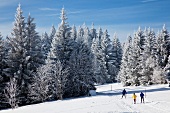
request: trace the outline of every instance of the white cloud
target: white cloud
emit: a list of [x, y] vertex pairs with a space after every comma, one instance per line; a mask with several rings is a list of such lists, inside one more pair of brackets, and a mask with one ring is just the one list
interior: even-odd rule
[[[83, 12], [84, 11], [66, 11], [67, 16], [68, 15], [75, 14], [79, 14]], [[48, 16], [60, 16], [60, 12], [56, 13], [45, 15]]]
[[68, 10], [68, 14], [76, 14], [84, 12], [82, 11], [71, 11], [69, 12]]
[[46, 11], [58, 11], [58, 9], [52, 8], [39, 8], [39, 10]]
[[55, 14], [50, 14], [44, 16], [59, 16], [61, 14], [57, 13], [53, 13]]
[[144, 3], [153, 2], [158, 1], [156, 0], [143, 0], [142, 2]]

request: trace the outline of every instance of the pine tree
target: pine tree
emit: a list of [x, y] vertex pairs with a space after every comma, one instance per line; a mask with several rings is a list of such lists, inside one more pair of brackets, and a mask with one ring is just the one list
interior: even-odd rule
[[114, 77], [117, 76], [118, 72], [119, 72], [122, 58], [122, 50], [121, 43], [120, 43], [118, 38], [117, 37], [115, 33], [114, 35], [112, 45], [110, 56], [111, 61], [113, 66], [114, 66], [114, 71], [113, 69], [114, 73], [113, 71], [114, 75]]
[[129, 56], [129, 60], [128, 58], [129, 62], [129, 69], [131, 73], [128, 74], [132, 77], [130, 77], [130, 81], [132, 84], [133, 85], [140, 85], [140, 81], [139, 80], [140, 76], [139, 69], [140, 68], [139, 63], [141, 52], [141, 46], [140, 39], [138, 33], [139, 32], [135, 33], [134, 39], [133, 42], [132, 52]]
[[42, 49], [45, 55], [45, 56], [47, 60], [48, 53], [49, 53], [52, 46], [51, 44], [53, 39], [54, 39], [56, 32], [56, 30], [53, 24], [51, 30], [49, 37], [48, 34], [45, 32], [42, 36]]
[[130, 62], [130, 60], [132, 52], [132, 37], [130, 36], [128, 36], [128, 41], [124, 44], [123, 49], [122, 59], [119, 74], [118, 72], [118, 77], [117, 79], [123, 83], [123, 85], [127, 86], [131, 84], [130, 78], [131, 76], [130, 64], [129, 66]]
[[[65, 80], [67, 83], [64, 82], [64, 83], [60, 85], [60, 86], [62, 85], [62, 87], [55, 86], [58, 87], [60, 91], [59, 94], [60, 95], [59, 98], [62, 99], [64, 94], [65, 95], [68, 92], [71, 87], [70, 83], [71, 82], [67, 81], [72, 79], [72, 77], [69, 73], [69, 63], [71, 54], [74, 49], [75, 41], [71, 38], [71, 34], [70, 30], [71, 30], [69, 26], [66, 21], [67, 19], [66, 14], [64, 8], [62, 8], [61, 13], [61, 22], [59, 26], [55, 36], [52, 42], [52, 47], [49, 54], [50, 56], [49, 58], [51, 59], [53, 63], [60, 72], [56, 72], [56, 70], [55, 68], [51, 70], [57, 73], [55, 74], [54, 72], [53, 76], [57, 76], [58, 79], [62, 78], [62, 75], [65, 78], [67, 79]], [[63, 75], [63, 74], [68, 75], [65, 77]], [[61, 84], [59, 83], [58, 83], [56, 84]], [[67, 88], [67, 92], [66, 90]], [[58, 66], [60, 67], [57, 67]]]
[[[55, 36], [56, 32], [56, 30], [53, 24], [51, 30], [49, 37], [50, 43], [51, 46], [52, 41]], [[50, 48], [51, 48], [51, 47], [50, 46]]]
[[157, 46], [158, 51], [157, 49], [158, 53], [159, 63], [161, 67], [165, 67], [168, 61], [168, 59], [170, 52], [170, 37], [168, 32], [164, 24], [162, 31], [161, 29], [161, 31], [158, 35], [157, 39], [158, 47]]
[[51, 46], [51, 42], [50, 38], [46, 32], [42, 34], [42, 49], [46, 57], [47, 57], [48, 53], [50, 50]]
[[90, 31], [90, 37], [89, 41], [91, 43], [89, 43], [91, 47], [93, 39], [96, 39], [97, 35], [96, 29], [94, 27], [94, 23], [92, 23], [92, 27]]
[[141, 50], [144, 50], [145, 42], [145, 37], [144, 33], [141, 29], [140, 27], [139, 27], [137, 32], [136, 32], [135, 36], [138, 37], [139, 41], [139, 45]]
[[88, 44], [89, 50], [91, 47], [91, 43], [92, 45], [91, 39], [90, 32], [88, 27], [85, 27], [84, 30], [84, 42], [87, 46]]
[[74, 24], [71, 30], [71, 38], [74, 40], [78, 39], [77, 38], [77, 33], [75, 25]]
[[109, 64], [108, 64], [110, 57], [110, 52], [109, 54], [111, 47], [111, 42], [109, 38], [109, 36], [107, 30], [106, 30], [103, 35], [102, 37], [101, 44], [102, 53], [101, 64], [104, 74], [104, 75], [106, 78], [107, 82], [110, 82], [110, 80], [109, 80], [111, 75], [110, 74], [108, 71], [109, 71]]
[[92, 56], [91, 52], [86, 44], [83, 41], [77, 42], [77, 49], [76, 47], [72, 54], [70, 60], [70, 66], [73, 83], [72, 85], [73, 91], [74, 92], [72, 92], [74, 96], [78, 96], [87, 94], [89, 90], [94, 88], [94, 80], [95, 82], [93, 71]]
[[[37, 68], [38, 68], [45, 62], [44, 59], [45, 58], [43, 52], [41, 48], [42, 46], [41, 39], [36, 30], [36, 24], [34, 22], [34, 18], [31, 17], [30, 14], [29, 14], [26, 25], [26, 31], [25, 29], [26, 35], [26, 42], [27, 40], [25, 47], [27, 51], [27, 61], [28, 60], [27, 65], [27, 69], [29, 69], [31, 73], [31, 71], [34, 71], [35, 72]], [[29, 58], [29, 61], [28, 59]]]
[[144, 49], [141, 54], [140, 59], [140, 75], [141, 73], [140, 82], [141, 84], [146, 85], [147, 82], [150, 81], [151, 81], [153, 74], [154, 69], [156, 66], [156, 44], [155, 46], [156, 42], [155, 33], [153, 31], [152, 32], [150, 28], [149, 28], [145, 30], [145, 34], [146, 38], [145, 43], [146, 44]]
[[170, 82], [170, 56], [169, 56], [167, 65], [166, 66], [164, 69], [165, 75], [166, 73], [166, 77]]
[[116, 51], [117, 56], [117, 60], [118, 66], [117, 64], [118, 70], [119, 70], [121, 62], [122, 56], [122, 47], [120, 42], [116, 35], [115, 34], [113, 41], [113, 45]]
[[100, 26], [98, 33], [98, 36], [97, 36], [99, 39], [99, 41], [100, 43], [103, 35], [103, 32]]
[[12, 34], [12, 38], [8, 38], [8, 44], [10, 45], [11, 49], [9, 50], [7, 58], [8, 58], [7, 62], [6, 63], [8, 64], [8, 68], [5, 69], [5, 74], [8, 76], [16, 78], [18, 82], [17, 81], [19, 87], [20, 97], [20, 104], [25, 104], [29, 101], [28, 98], [28, 87], [31, 81], [32, 77], [32, 72], [35, 72], [38, 67], [42, 64], [44, 63], [44, 59], [43, 55], [41, 51], [41, 42], [40, 37], [39, 37], [37, 32], [35, 31], [36, 27], [35, 23], [33, 23], [33, 21], [34, 19], [29, 15], [27, 22], [25, 24], [24, 18], [22, 15], [22, 11], [20, 5], [19, 5], [17, 9], [16, 17]]
[[18, 87], [16, 78], [10, 78], [9, 84], [8, 82], [4, 90], [6, 98], [6, 102], [9, 103], [9, 104], [11, 107], [13, 109], [18, 107], [18, 102], [19, 104], [18, 99], [19, 92], [18, 91], [19, 87]]
[[8, 81], [9, 80], [8, 77], [5, 76], [4, 71], [4, 70], [7, 66], [5, 62], [6, 61], [6, 57], [7, 51], [6, 50], [5, 41], [2, 36], [0, 32], [0, 83], [1, 81], [0, 88], [0, 109], [4, 108], [8, 105], [5, 104], [8, 104], [4, 101], [6, 101], [5, 93], [4, 95], [4, 90], [6, 86], [6, 84]]
[[71, 28], [69, 26], [66, 21], [67, 19], [66, 14], [64, 8], [62, 8], [61, 15], [61, 22], [59, 26], [55, 36], [52, 42], [52, 46], [51, 51], [52, 58], [59, 60], [60, 60], [63, 65], [66, 66], [67, 62], [68, 63], [71, 52], [73, 49], [74, 41], [72, 40], [70, 34], [71, 36], [71, 31], [70, 33]]
[[98, 84], [102, 84], [106, 83], [106, 77], [104, 73], [106, 72], [102, 70], [102, 50], [99, 40], [99, 38], [94, 39], [96, 38], [94, 38], [91, 46], [91, 50], [93, 54], [93, 64], [94, 74], [96, 81]]
[[2, 76], [4, 65], [4, 55], [5, 57], [4, 50], [4, 43], [3, 38], [1, 34], [1, 31], [0, 33], [0, 81], [3, 79]]
[[34, 74], [32, 78], [32, 80], [33, 78], [32, 83], [29, 84], [29, 90], [28, 94], [31, 102], [29, 103], [43, 102], [49, 98], [51, 96], [48, 93], [49, 89], [49, 85], [50, 81], [52, 81], [53, 80], [48, 72], [48, 71], [50, 67], [48, 64], [49, 67], [46, 66], [48, 65], [44, 65], [40, 67], [39, 67], [35, 73]]
[[23, 99], [22, 97], [20, 101], [21, 103], [24, 102], [24, 103], [26, 102], [25, 94], [24, 95], [26, 88], [25, 89], [26, 83], [26, 78], [28, 77], [26, 73], [27, 68], [26, 57], [26, 49], [25, 47], [26, 43], [27, 39], [26, 41], [25, 24], [25, 19], [22, 14], [24, 12], [22, 12], [20, 4], [19, 5], [16, 12], [14, 26], [13, 30], [11, 34], [12, 34], [12, 38], [9, 37], [8, 40], [8, 42], [11, 48], [8, 53], [7, 60], [6, 64], [7, 62], [8, 68], [5, 69], [5, 72], [6, 76], [13, 77], [17, 78], [18, 84], [20, 87], [19, 91], [21, 91], [20, 93], [20, 97], [22, 95]]
[[[46, 57], [44, 57], [42, 49], [41, 50], [42, 45], [40, 36], [39, 36], [37, 31], [36, 33], [36, 24], [34, 22], [34, 18], [31, 17], [29, 13], [29, 15], [26, 23], [25, 34], [26, 32], [26, 43], [24, 49], [25, 47], [26, 53], [25, 63], [26, 67], [25, 74], [26, 74], [28, 78], [27, 77], [26, 81], [27, 79], [26, 88], [30, 89], [28, 88], [30, 84], [32, 84], [34, 77], [35, 79], [34, 75], [33, 75], [40, 66], [45, 63], [44, 58]], [[26, 95], [28, 95], [28, 94], [29, 91], [25, 92], [27, 93]], [[28, 98], [29, 100], [29, 97]]]
[[84, 31], [82, 27], [80, 25], [77, 33], [76, 43], [77, 42], [83, 42], [84, 41], [83, 37], [84, 35]]

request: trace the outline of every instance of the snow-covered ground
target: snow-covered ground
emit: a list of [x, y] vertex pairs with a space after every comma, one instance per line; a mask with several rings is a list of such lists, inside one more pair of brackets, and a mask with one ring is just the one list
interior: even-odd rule
[[[4, 110], [0, 111], [0, 113], [170, 113], [170, 87], [167, 86], [169, 85], [156, 85], [144, 87], [145, 86], [133, 87], [124, 87], [123, 88], [121, 84], [114, 83], [116, 84], [112, 84], [97, 86], [97, 94], [96, 96], [86, 97], [75, 98], [67, 99], [60, 101], [47, 102], [39, 104], [34, 105], [30, 105], [22, 107], [12, 110], [13, 109]], [[140, 103], [139, 92], [143, 91], [146, 96], [145, 101], [145, 103]], [[128, 93], [126, 99], [125, 98], [121, 99], [121, 92], [124, 88], [126, 89]], [[137, 104], [133, 104], [132, 95], [135, 92], [137, 95]]]

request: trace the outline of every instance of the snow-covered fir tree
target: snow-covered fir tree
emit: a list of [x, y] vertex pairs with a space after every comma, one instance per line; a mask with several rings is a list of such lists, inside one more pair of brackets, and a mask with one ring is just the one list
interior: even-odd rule
[[67, 19], [66, 14], [64, 8], [62, 8], [61, 13], [61, 23], [60, 23], [55, 36], [52, 42], [52, 47], [50, 53], [51, 51], [52, 57], [53, 58], [54, 58], [61, 61], [62, 64], [66, 66], [67, 62], [68, 63], [71, 52], [73, 49], [74, 42], [71, 38], [71, 31], [70, 33], [71, 28], [69, 26], [66, 21]]
[[19, 92], [20, 90], [20, 97], [23, 97], [22, 100], [18, 100], [22, 103], [23, 101], [24, 103], [26, 102], [26, 98], [25, 96], [27, 95], [25, 89], [26, 91], [25, 87], [27, 84], [27, 83], [26, 79], [28, 75], [26, 73], [27, 68], [26, 57], [26, 52], [25, 47], [26, 43], [27, 39], [26, 41], [25, 24], [25, 18], [23, 16], [23, 12], [22, 12], [20, 4], [19, 5], [16, 12], [14, 26], [11, 34], [13, 36], [8, 38], [8, 42], [11, 48], [8, 53], [7, 59], [8, 59], [6, 63], [8, 64], [8, 68], [5, 69], [5, 74], [10, 77], [14, 77], [17, 78], [18, 83], [20, 87]]
[[[110, 60], [110, 54], [111, 50], [110, 52], [111, 48], [111, 43], [108, 33], [107, 29], [103, 34], [102, 36], [101, 43], [102, 54], [100, 55], [102, 55], [101, 58], [101, 63], [102, 69], [104, 73], [105, 78], [106, 76], [106, 81], [109, 82], [110, 82], [110, 78], [112, 73], [109, 73], [109, 70], [113, 70], [108, 68], [112, 68], [114, 67], [109, 65], [112, 65], [109, 60]], [[100, 43], [100, 40], [99, 41]]]
[[[162, 32], [158, 34], [157, 42], [156, 40], [156, 36], [153, 30], [149, 29], [151, 28], [145, 29], [144, 33], [140, 28], [139, 30], [135, 33], [132, 45], [131, 47], [129, 46], [130, 47], [127, 46], [125, 45], [123, 52], [122, 62], [120, 71], [118, 76], [121, 82], [125, 84], [123, 85], [144, 85], [154, 83], [166, 83], [165, 76], [166, 73], [168, 77], [168, 64], [165, 69], [163, 65], [163, 64], [168, 63], [167, 59], [168, 55], [168, 51], [169, 35], [167, 30], [166, 30], [164, 26]], [[127, 49], [127, 47], [130, 48], [128, 47], [132, 48], [131, 49]], [[142, 36], [143, 38], [140, 37]], [[126, 51], [128, 50], [129, 52]], [[164, 34], [163, 32], [164, 30]]]
[[141, 50], [144, 50], [145, 42], [145, 37], [144, 33], [141, 29], [140, 26], [135, 34], [136, 38], [137, 36], [139, 40], [139, 44], [141, 45], [139, 45]]
[[17, 84], [17, 79], [15, 78], [10, 77], [10, 80], [7, 84], [4, 90], [5, 95], [6, 97], [6, 101], [11, 107], [13, 109], [18, 107], [18, 105], [19, 101], [18, 103], [19, 99], [18, 100], [19, 91], [18, 93], [19, 88]]
[[3, 66], [3, 58], [4, 54], [3, 56], [4, 52], [4, 44], [2, 43], [4, 43], [2, 38], [3, 38], [1, 34], [1, 31], [0, 33], [0, 80], [2, 80], [2, 76]]
[[0, 88], [0, 109], [5, 107], [6, 105], [5, 101], [6, 99], [4, 92], [4, 88], [6, 87], [6, 83], [8, 79], [7, 78], [4, 74], [4, 71], [3, 71], [6, 67], [5, 61], [6, 59], [6, 55], [7, 53], [5, 49], [5, 42], [0, 32], [0, 83], [1, 81]]
[[[56, 30], [53, 24], [49, 35], [49, 39], [52, 44], [53, 37], [54, 39], [56, 32]], [[51, 47], [50, 46], [50, 48], [51, 48]]]
[[103, 32], [101, 27], [100, 26], [98, 32], [97, 36], [99, 39], [99, 41], [100, 43], [103, 35]]
[[94, 39], [96, 38], [94, 38], [91, 46], [91, 50], [93, 54], [93, 59], [94, 57], [93, 61], [93, 65], [94, 73], [96, 81], [98, 84], [102, 84], [106, 83], [106, 77], [104, 73], [105, 71], [102, 70], [102, 64], [101, 66], [102, 62], [102, 50], [99, 40], [99, 38]]
[[40, 37], [39, 37], [37, 32], [35, 31], [36, 27], [35, 23], [33, 23], [33, 21], [34, 19], [29, 15], [27, 22], [25, 24], [25, 19], [22, 14], [21, 6], [19, 5], [17, 9], [16, 16], [12, 33], [12, 37], [8, 38], [8, 44], [9, 44], [11, 48], [8, 53], [7, 60], [8, 67], [5, 69], [5, 73], [7, 76], [16, 78], [18, 82], [17, 82], [20, 87], [19, 86], [20, 97], [20, 101], [19, 99], [20, 104], [25, 104], [29, 101], [28, 98], [28, 87], [31, 81], [32, 73], [33, 72], [35, 72], [38, 67], [42, 64], [44, 63], [43, 60], [43, 55], [41, 52], [41, 42]]
[[129, 80], [131, 76], [130, 77], [131, 72], [129, 65], [131, 63], [129, 63], [132, 52], [132, 37], [130, 36], [128, 36], [128, 39], [126, 43], [124, 44], [123, 49], [122, 59], [119, 73], [118, 74], [118, 78], [116, 78], [124, 84], [122, 85], [130, 85], [130, 84]]
[[77, 38], [77, 31], [75, 25], [73, 25], [71, 29], [71, 38], [74, 40], [78, 39]]
[[[44, 65], [40, 67], [39, 67], [35, 73], [34, 71], [34, 74], [32, 78], [33, 79], [31, 83], [29, 85], [29, 92], [28, 92], [31, 103], [42, 102], [43, 102], [49, 98], [50, 96], [48, 92], [49, 92], [49, 85], [50, 81], [52, 81], [53, 80], [48, 72], [48, 71], [50, 67], [51, 66], [48, 65]], [[46, 66], [50, 66], [49, 67], [48, 67]]]
[[167, 65], [166, 66], [164, 69], [164, 72], [166, 76], [166, 79], [170, 80], [170, 56], [169, 56]]
[[30, 70], [31, 73], [32, 71], [35, 72], [37, 68], [39, 68], [43, 63], [44, 65], [45, 60], [43, 59], [45, 58], [44, 55], [44, 54], [41, 48], [42, 46], [41, 39], [36, 30], [36, 24], [34, 22], [34, 18], [31, 17], [29, 13], [29, 15], [26, 23], [26, 31], [25, 29], [26, 35], [26, 41], [27, 41], [25, 46], [27, 53], [27, 69]]
[[50, 38], [46, 32], [44, 33], [43, 33], [41, 38], [42, 42], [42, 49], [46, 57], [47, 57], [49, 50], [50, 52], [51, 43]]
[[88, 27], [85, 27], [84, 30], [84, 42], [87, 46], [88, 44], [89, 50], [91, 47], [91, 43], [92, 45], [91, 39], [90, 32]]
[[139, 64], [141, 52], [141, 47], [140, 38], [138, 34], [138, 32], [136, 32], [134, 36], [134, 39], [132, 43], [133, 47], [132, 48], [132, 52], [129, 56], [128, 63], [129, 61], [129, 67], [128, 67], [131, 73], [129, 73], [129, 76], [131, 76], [130, 78], [130, 82], [134, 85], [140, 85], [139, 78], [140, 78], [139, 69]]
[[84, 40], [79, 40], [76, 45], [78, 46], [74, 49], [74, 50], [70, 58], [70, 66], [72, 78], [72, 85], [73, 91], [72, 89], [73, 96], [78, 96], [87, 94], [90, 89], [94, 89], [94, 84], [95, 80], [93, 70], [93, 63], [92, 65], [93, 57], [91, 51], [88, 46], [84, 42]]
[[48, 34], [46, 32], [42, 34], [42, 40], [41, 38], [42, 42], [42, 49], [45, 55], [45, 58], [47, 58], [47, 56], [50, 50], [52, 41], [54, 39], [56, 32], [56, 30], [53, 24], [49, 35], [48, 37]]
[[78, 30], [77, 33], [76, 43], [77, 42], [83, 42], [84, 38], [83, 39], [84, 34], [84, 31], [82, 27], [80, 25]]
[[145, 29], [145, 36], [146, 38], [145, 43], [145, 47], [141, 54], [140, 59], [140, 75], [141, 73], [140, 82], [141, 84], [145, 85], [147, 82], [152, 80], [153, 72], [156, 66], [156, 37], [154, 31], [149, 28], [147, 29]]
[[[112, 46], [110, 54], [110, 60], [112, 61], [110, 61], [113, 66], [112, 70], [113, 69], [112, 71], [113, 75], [112, 73], [113, 77], [117, 76], [120, 68], [122, 57], [122, 49], [121, 44], [119, 40], [116, 35], [115, 33], [114, 35], [112, 45]], [[114, 77], [113, 80], [115, 79]]]
[[[67, 73], [64, 74], [68, 75], [64, 78], [68, 78], [66, 79], [71, 80], [71, 78], [72, 76], [68, 74], [70, 73], [68, 69], [69, 69], [69, 65], [70, 57], [72, 53], [72, 52], [74, 49], [75, 42], [71, 37], [71, 31], [70, 33], [71, 28], [69, 26], [66, 21], [67, 19], [66, 14], [64, 8], [62, 8], [61, 13], [61, 23], [60, 23], [55, 36], [52, 42], [52, 47], [49, 54], [50, 54], [50, 61], [51, 59], [53, 63], [51, 63], [57, 67], [58, 66], [58, 62], [60, 62], [60, 65], [61, 63], [63, 69], [61, 71], [65, 70], [64, 69], [68, 70]], [[71, 81], [67, 81], [67, 87], [68, 88], [64, 87], [63, 86], [62, 91], [60, 89], [60, 99], [62, 99], [62, 96], [65, 94], [66, 90], [67, 89], [68, 93], [71, 86], [69, 82]], [[59, 75], [55, 75], [60, 72], [56, 72], [54, 68], [53, 71], [57, 73], [51, 76], [64, 76], [61, 74]], [[56, 78], [60, 78], [62, 77], [58, 77]], [[58, 87], [57, 85], [56, 87]]]
[[158, 35], [157, 40], [158, 45], [157, 49], [159, 57], [158, 55], [159, 60], [158, 58], [159, 62], [158, 60], [160, 66], [163, 67], [165, 67], [168, 61], [168, 59], [170, 52], [170, 37], [168, 32], [164, 24], [162, 31], [161, 29], [161, 31]]
[[[35, 73], [38, 68], [43, 64], [45, 63], [44, 59], [44, 57], [45, 59], [44, 54], [41, 48], [42, 46], [41, 39], [39, 35], [38, 36], [38, 32], [36, 32], [36, 24], [34, 22], [34, 18], [31, 17], [29, 13], [29, 15], [26, 23], [25, 34], [26, 32], [26, 43], [24, 49], [25, 47], [26, 53], [26, 61], [25, 59], [26, 67], [26, 72], [25, 72], [28, 77], [27, 80], [28, 84], [27, 86], [28, 88], [29, 84], [32, 84], [33, 80], [35, 77], [33, 76], [33, 72]], [[28, 100], [30, 99], [29, 97]]]
[[95, 30], [94, 25], [94, 23], [92, 23], [92, 28], [90, 30], [90, 38], [89, 36], [90, 39], [89, 40], [90, 44], [89, 42], [90, 46], [91, 46], [94, 38], [95, 40], [97, 36], [96, 28]]

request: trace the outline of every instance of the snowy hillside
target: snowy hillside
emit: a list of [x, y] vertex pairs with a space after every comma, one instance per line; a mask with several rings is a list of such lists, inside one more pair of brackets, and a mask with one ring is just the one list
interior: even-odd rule
[[[0, 113], [170, 113], [170, 95], [169, 97], [170, 92], [170, 88], [166, 85], [156, 85], [144, 87], [143, 86], [135, 87], [123, 87], [121, 86], [123, 85], [115, 83], [117, 84], [111, 84], [98, 86], [97, 89], [97, 94], [96, 96], [65, 99], [63, 101], [59, 101], [47, 102], [39, 104], [26, 106], [17, 108], [18, 109], [11, 110], [13, 109], [4, 110], [0, 111]], [[146, 96], [144, 105], [143, 102], [141, 105], [140, 101], [139, 94], [142, 90]], [[121, 99], [121, 92], [124, 88], [126, 89], [128, 93], [126, 99], [125, 98]], [[134, 93], [134, 91], [137, 95], [137, 104], [133, 104], [132, 97], [132, 93]], [[146, 94], [145, 92], [146, 89]]]

